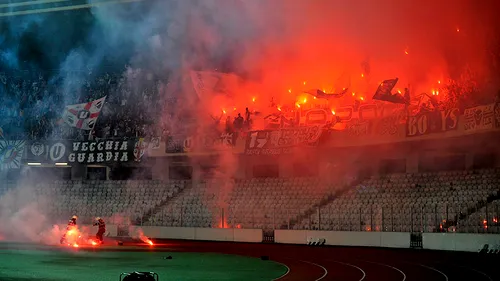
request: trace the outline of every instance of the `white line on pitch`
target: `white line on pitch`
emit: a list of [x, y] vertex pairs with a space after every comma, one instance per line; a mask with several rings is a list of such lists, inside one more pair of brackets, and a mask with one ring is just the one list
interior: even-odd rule
[[326, 268], [318, 264], [312, 262], [301, 260], [299, 260], [299, 261], [310, 264], [317, 266], [323, 269], [324, 270], [324, 274], [319, 278], [314, 281], [318, 281], [321, 280], [327, 276], [328, 272]]
[[355, 265], [348, 263], [332, 260], [326, 260], [328, 261], [336, 263], [341, 264], [348, 266], [353, 267], [359, 270], [363, 275], [361, 279], [358, 280], [361, 281], [365, 279], [366, 275], [365, 271], [359, 267]]

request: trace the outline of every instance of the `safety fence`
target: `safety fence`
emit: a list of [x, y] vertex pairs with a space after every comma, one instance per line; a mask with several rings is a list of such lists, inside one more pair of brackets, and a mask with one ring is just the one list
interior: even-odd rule
[[420, 206], [416, 205], [410, 206], [386, 205], [382, 206], [374, 205], [363, 206], [321, 207], [310, 209], [275, 207], [271, 209], [258, 209], [244, 210], [230, 206], [226, 208], [193, 206], [189, 208], [165, 208], [147, 221], [138, 221], [139, 225], [147, 225], [181, 227], [236, 228], [255, 228], [268, 230], [277, 229], [311, 230], [350, 231], [410, 232], [451, 232], [474, 233], [500, 233], [500, 225], [498, 221], [500, 214], [500, 201], [494, 201], [487, 204], [474, 206], [455, 204], [439, 204]]

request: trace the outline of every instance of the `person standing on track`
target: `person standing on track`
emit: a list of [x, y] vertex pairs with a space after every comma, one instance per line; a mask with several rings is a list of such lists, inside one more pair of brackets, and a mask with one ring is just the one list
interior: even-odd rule
[[97, 221], [92, 225], [97, 226], [98, 226], [98, 231], [96, 235], [96, 238], [99, 242], [101, 245], [103, 242], [103, 236], [106, 230], [105, 225], [105, 223], [103, 219], [99, 217], [98, 216], [95, 220]]
[[62, 237], [60, 241], [60, 242], [62, 245], [65, 241], [66, 243], [66, 236], [69, 234], [71, 234], [71, 231], [76, 227], [77, 223], [77, 220], [78, 218], [75, 214], [68, 222], [65, 234]]

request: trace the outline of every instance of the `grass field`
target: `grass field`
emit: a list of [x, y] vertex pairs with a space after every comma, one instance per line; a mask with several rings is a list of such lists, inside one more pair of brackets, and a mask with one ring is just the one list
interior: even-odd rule
[[[246, 281], [271, 280], [280, 276], [286, 272], [286, 268], [281, 264], [248, 257], [208, 253], [157, 252], [151, 251], [145, 252], [104, 251], [94, 250], [86, 251], [70, 248], [65, 249], [46, 247], [39, 249], [4, 244], [0, 252], [0, 281], [26, 281], [30, 280], [45, 281], [117, 281], [121, 272], [146, 271], [153, 271], [159, 274], [160, 280], [235, 280]], [[164, 259], [168, 256], [172, 256], [172, 259]]]

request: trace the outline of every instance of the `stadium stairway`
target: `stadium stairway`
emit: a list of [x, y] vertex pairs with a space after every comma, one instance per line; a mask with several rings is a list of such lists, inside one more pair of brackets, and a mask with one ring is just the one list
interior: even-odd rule
[[149, 221], [152, 217], [158, 213], [164, 208], [173, 200], [178, 196], [182, 196], [183, 192], [184, 193], [191, 188], [192, 188], [193, 184], [191, 181], [186, 181], [184, 188], [180, 189], [176, 194], [173, 194], [173, 196], [161, 201], [159, 204], [145, 212], [142, 216], [135, 221], [135, 225], [140, 225], [145, 222]]
[[460, 222], [464, 222], [466, 221], [472, 216], [480, 211], [481, 209], [486, 208], [489, 204], [494, 202], [498, 200], [500, 200], [500, 189], [494, 193], [489, 195], [486, 200], [481, 200], [476, 203], [476, 206], [467, 208], [465, 212], [461, 212], [458, 214], [456, 214], [453, 220], [449, 220], [443, 225], [446, 229], [450, 227], [457, 227]]
[[356, 179], [347, 184], [343, 185], [343, 187], [327, 195], [327, 197], [322, 200], [318, 203], [312, 206], [304, 212], [289, 221], [281, 226], [281, 229], [293, 229], [294, 226], [309, 218], [312, 215], [320, 208], [326, 206], [341, 196], [346, 192], [352, 188], [363, 182], [366, 178], [356, 178]]

